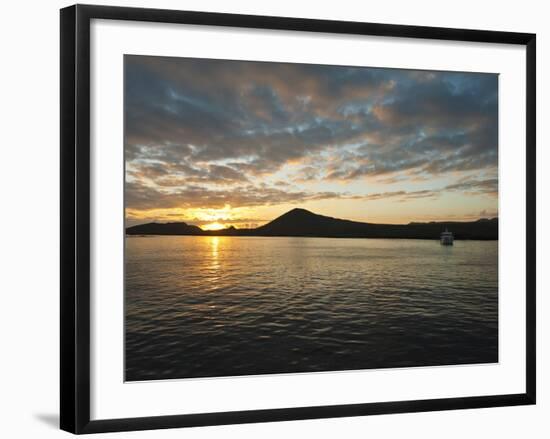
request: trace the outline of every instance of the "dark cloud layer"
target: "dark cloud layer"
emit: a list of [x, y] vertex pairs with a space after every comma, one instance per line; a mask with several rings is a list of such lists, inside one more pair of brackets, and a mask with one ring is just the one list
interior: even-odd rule
[[483, 194], [496, 196], [498, 183], [494, 178], [484, 180], [470, 180], [433, 189], [427, 189], [412, 191], [405, 190], [381, 192], [362, 195], [353, 194], [349, 192], [285, 190], [275, 187], [260, 186], [251, 185], [241, 186], [237, 192], [230, 188], [214, 189], [191, 185], [174, 189], [148, 187], [134, 182], [126, 183], [127, 199], [127, 206], [137, 210], [183, 208], [220, 209], [229, 204], [241, 207], [266, 206], [290, 203], [300, 205], [309, 201], [337, 199], [358, 200], [371, 200], [390, 199], [402, 202], [413, 199], [426, 198], [436, 198], [445, 193], [460, 191], [473, 194]]
[[341, 198], [356, 198], [346, 193], [327, 191], [323, 192], [313, 191], [287, 191], [272, 187], [249, 185], [242, 187], [237, 191], [230, 189], [214, 189], [193, 185], [188, 185], [171, 190], [153, 188], [134, 182], [126, 182], [126, 206], [132, 209], [145, 210], [157, 208], [163, 209], [176, 208], [189, 208], [220, 209], [228, 204], [241, 207], [265, 206], [289, 203], [301, 204], [308, 201]]
[[[346, 197], [350, 194], [328, 191], [286, 190], [282, 184], [261, 185], [259, 181], [293, 163], [301, 164], [298, 174], [292, 176], [294, 182], [332, 182], [376, 178], [381, 182], [397, 181], [405, 176], [426, 179], [469, 171], [492, 177], [480, 186], [480, 180], [453, 183], [444, 190], [480, 194], [497, 194], [496, 178], [498, 131], [498, 76], [493, 74], [459, 73], [196, 59], [137, 56], [125, 56], [125, 147], [127, 166], [127, 206], [136, 209], [195, 206], [245, 206], [300, 202], [305, 200]], [[370, 195], [370, 199], [385, 198], [437, 197], [433, 189], [415, 191], [392, 191]]]

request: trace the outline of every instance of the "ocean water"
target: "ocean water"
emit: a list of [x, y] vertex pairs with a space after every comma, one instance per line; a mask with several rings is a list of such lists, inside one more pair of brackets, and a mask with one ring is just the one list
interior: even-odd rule
[[125, 292], [125, 376], [127, 381], [183, 378], [346, 370], [377, 368], [486, 363], [498, 362], [498, 241], [455, 241], [455, 246], [441, 246], [438, 241], [416, 240], [254, 237], [145, 236], [126, 238]]

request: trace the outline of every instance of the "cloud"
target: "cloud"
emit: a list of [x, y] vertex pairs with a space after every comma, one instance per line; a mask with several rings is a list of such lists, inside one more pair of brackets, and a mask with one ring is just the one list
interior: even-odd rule
[[[378, 195], [393, 198], [434, 197], [428, 190], [408, 191], [407, 183], [445, 176], [452, 182], [445, 190], [473, 194], [495, 194], [497, 190], [496, 171], [498, 160], [498, 76], [493, 74], [414, 71], [405, 70], [143, 56], [125, 56], [125, 149], [127, 169], [127, 205], [136, 208], [151, 208], [157, 204], [176, 206], [219, 205], [231, 201], [232, 206], [302, 202], [316, 198], [347, 197], [351, 194], [326, 189], [332, 183], [374, 179], [381, 184], [402, 185], [399, 190], [380, 191]], [[487, 187], [469, 186], [459, 181], [466, 173], [496, 177]], [[291, 177], [294, 185], [308, 185], [308, 189], [289, 190], [281, 184]]]
[[460, 192], [468, 194], [481, 194], [496, 197], [498, 193], [498, 180], [494, 179], [487, 179], [485, 180], [469, 180], [458, 183], [452, 184], [436, 189], [428, 189], [412, 191], [402, 190], [368, 194], [361, 198], [365, 200], [396, 199], [403, 202], [408, 200], [422, 198], [436, 198], [443, 194], [454, 192]]
[[310, 201], [323, 200], [356, 200], [369, 201], [386, 200], [402, 202], [418, 199], [434, 199], [446, 193], [459, 192], [470, 194], [479, 194], [493, 197], [497, 196], [498, 181], [494, 179], [470, 180], [433, 189], [426, 189], [411, 191], [404, 190], [380, 192], [365, 194], [354, 194], [347, 192], [294, 190], [284, 185], [273, 187], [263, 184], [257, 186], [250, 184], [240, 187], [237, 192], [230, 188], [214, 190], [205, 186], [195, 185], [189, 185], [185, 187], [163, 187], [153, 188], [137, 182], [126, 182], [126, 204], [128, 208], [135, 210], [143, 210], [181, 208], [221, 209], [229, 205], [233, 207], [253, 207], [286, 204], [301, 205]]
[[228, 205], [235, 207], [253, 207], [283, 204], [302, 204], [310, 201], [328, 199], [352, 199], [356, 197], [346, 193], [328, 191], [308, 191], [284, 190], [273, 187], [248, 185], [241, 187], [236, 191], [229, 189], [211, 189], [204, 186], [196, 185], [168, 189], [162, 188], [155, 188], [135, 182], [126, 182], [126, 206], [131, 209], [143, 210], [177, 208], [200, 208], [221, 209]]
[[446, 186], [444, 190], [453, 191], [458, 191], [471, 194], [484, 194], [494, 196], [496, 197], [498, 194], [498, 179], [494, 178], [495, 179], [475, 180], [464, 181]]
[[396, 199], [399, 201], [404, 201], [412, 199], [425, 198], [433, 198], [438, 196], [439, 191], [429, 190], [407, 191], [402, 190], [400, 191], [394, 191], [378, 193], [368, 194], [361, 198], [366, 199], [364, 200]]
[[133, 159], [159, 154], [158, 150], [178, 144], [181, 153], [192, 153], [194, 160], [211, 161], [246, 157], [251, 164], [259, 164], [275, 169], [294, 159], [317, 153], [328, 146], [348, 142], [359, 136], [363, 130], [350, 118], [343, 117], [337, 110], [352, 97], [356, 99], [380, 93], [388, 80], [365, 69], [283, 64], [257, 63], [173, 58], [138, 57], [130, 56], [126, 58], [125, 83], [126, 144]]
[[195, 166], [185, 163], [171, 163], [153, 162], [155, 163], [133, 164], [127, 171], [127, 176], [135, 180], [148, 180], [158, 186], [176, 187], [183, 186], [193, 183], [206, 183], [222, 185], [232, 185], [236, 183], [245, 183], [249, 181], [245, 174], [230, 166], [211, 164], [205, 164], [201, 166]]

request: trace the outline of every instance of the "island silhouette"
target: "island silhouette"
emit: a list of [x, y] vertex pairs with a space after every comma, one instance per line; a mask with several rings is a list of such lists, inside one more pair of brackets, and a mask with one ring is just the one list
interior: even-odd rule
[[439, 239], [440, 233], [446, 229], [452, 232], [456, 240], [498, 240], [498, 218], [484, 219], [467, 222], [455, 221], [433, 222], [413, 222], [406, 224], [386, 224], [368, 223], [330, 217], [317, 214], [302, 208], [295, 208], [266, 224], [256, 228], [245, 228], [239, 229], [232, 226], [221, 230], [203, 230], [198, 226], [180, 222], [159, 223], [155, 222], [128, 227], [126, 231], [126, 235], [187, 235], [210, 236], [271, 236], [304, 237], [359, 238], [430, 239]]

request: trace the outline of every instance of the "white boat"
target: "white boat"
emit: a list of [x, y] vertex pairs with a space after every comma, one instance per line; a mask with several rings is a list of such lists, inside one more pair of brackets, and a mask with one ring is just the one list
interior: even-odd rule
[[440, 244], [443, 245], [453, 245], [454, 238], [452, 232], [449, 232], [446, 228], [445, 231], [441, 233], [440, 238]]

